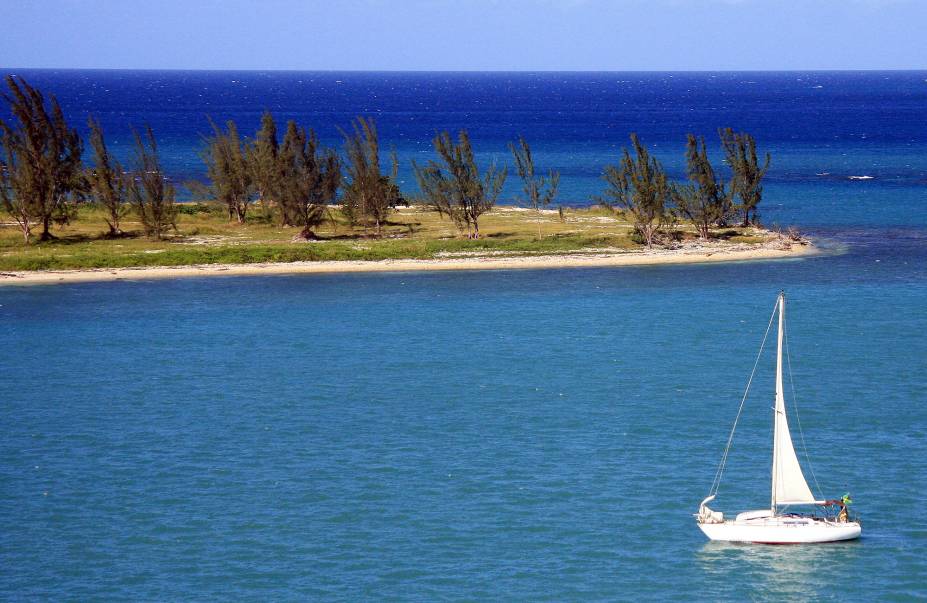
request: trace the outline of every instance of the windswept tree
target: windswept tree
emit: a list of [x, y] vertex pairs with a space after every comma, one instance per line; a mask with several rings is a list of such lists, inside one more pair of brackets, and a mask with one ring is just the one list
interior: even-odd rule
[[542, 239], [541, 226], [541, 210], [547, 207], [556, 196], [559, 184], [559, 173], [551, 170], [547, 176], [536, 174], [533, 158], [529, 145], [523, 137], [519, 137], [518, 144], [510, 143], [509, 147], [515, 161], [517, 173], [522, 181], [524, 197], [520, 200], [537, 212], [538, 239]]
[[334, 149], [322, 149], [316, 135], [311, 129], [308, 133], [290, 120], [278, 156], [279, 172], [280, 176], [276, 194], [281, 208], [283, 226], [303, 226], [297, 238], [307, 240], [316, 238], [313, 230], [325, 220], [328, 213], [328, 204], [334, 201], [341, 183], [341, 166], [339, 157]]
[[503, 187], [508, 172], [491, 164], [482, 179], [475, 161], [469, 137], [466, 130], [460, 130], [456, 144], [448, 132], [438, 133], [432, 142], [442, 162], [429, 161], [425, 166], [419, 166], [413, 160], [413, 166], [419, 185], [427, 203], [442, 215], [449, 216], [461, 232], [466, 230], [468, 238], [480, 238], [478, 218], [493, 207]]
[[759, 162], [754, 138], [748, 133], [736, 133], [730, 128], [719, 130], [719, 134], [726, 159], [732, 170], [731, 194], [739, 197], [741, 202], [737, 208], [742, 214], [743, 219], [742, 226], [747, 227], [750, 223], [759, 224], [758, 207], [762, 198], [762, 181], [768, 170], [771, 160], [770, 153], [766, 154], [763, 164]]
[[224, 204], [227, 208], [229, 220], [237, 219], [238, 223], [244, 223], [254, 190], [251, 170], [234, 121], [228, 120], [225, 131], [212, 122], [213, 135], [206, 139], [207, 147], [203, 153], [203, 158], [207, 166], [207, 175], [211, 182], [210, 192], [216, 200]]
[[109, 228], [108, 237], [118, 237], [123, 235], [120, 223], [122, 219], [129, 211], [127, 187], [127, 179], [121, 164], [110, 155], [101, 125], [91, 117], [87, 120], [90, 131], [90, 141], [94, 156], [94, 165], [86, 170], [86, 178], [91, 198], [102, 207], [106, 214], [105, 219]]
[[262, 115], [260, 128], [256, 134], [254, 141], [247, 146], [246, 156], [251, 178], [257, 199], [264, 213], [267, 214], [270, 210], [270, 203], [273, 198], [275, 189], [278, 185], [280, 176], [279, 147], [276, 124], [271, 113], [266, 111]]
[[138, 132], [134, 132], [135, 144], [135, 168], [131, 174], [128, 185], [129, 197], [139, 219], [147, 236], [160, 240], [167, 231], [172, 228], [176, 231], [176, 221], [177, 209], [174, 202], [175, 192], [173, 184], [165, 178], [161, 167], [157, 149], [157, 145], [152, 129], [148, 125], [144, 140]]
[[393, 171], [388, 175], [381, 173], [378, 135], [374, 119], [360, 117], [355, 120], [352, 133], [345, 133], [345, 154], [347, 161], [345, 168], [347, 179], [342, 197], [342, 211], [352, 224], [362, 223], [366, 231], [369, 222], [374, 221], [377, 236], [381, 235], [381, 227], [390, 212], [402, 198], [397, 183], [398, 161], [394, 152], [391, 157]]
[[27, 244], [34, 226], [42, 225], [41, 240], [51, 239], [50, 227], [53, 220], [68, 218], [68, 202], [80, 196], [85, 186], [81, 163], [82, 143], [77, 131], [69, 127], [55, 97], [51, 96], [47, 103], [42, 93], [21, 78], [8, 76], [6, 82], [10, 92], [3, 97], [8, 102], [13, 119], [9, 122], [0, 119], [0, 146], [3, 150], [0, 166], [0, 201], [9, 214], [16, 220]]
[[603, 176], [607, 185], [602, 202], [610, 207], [617, 206], [631, 223], [648, 248], [652, 247], [656, 236], [663, 227], [672, 221], [673, 217], [670, 208], [670, 193], [671, 187], [663, 168], [657, 159], [650, 156], [648, 151], [640, 141], [635, 132], [630, 135], [634, 153], [633, 157], [628, 149], [624, 147], [622, 156], [618, 165], [606, 165]]
[[725, 190], [724, 183], [717, 178], [708, 157], [704, 139], [688, 134], [686, 156], [688, 184], [680, 184], [672, 187], [672, 197], [678, 210], [695, 228], [702, 239], [708, 239], [711, 227], [723, 223], [730, 216], [732, 205], [729, 194]]

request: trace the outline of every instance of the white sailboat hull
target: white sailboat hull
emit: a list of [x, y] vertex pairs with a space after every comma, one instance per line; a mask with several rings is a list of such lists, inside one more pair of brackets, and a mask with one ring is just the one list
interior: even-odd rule
[[834, 542], [857, 539], [861, 536], [861, 525], [856, 522], [840, 522], [802, 517], [779, 516], [745, 521], [727, 521], [716, 523], [698, 523], [699, 527], [709, 539], [717, 541], [770, 544], [793, 544]]

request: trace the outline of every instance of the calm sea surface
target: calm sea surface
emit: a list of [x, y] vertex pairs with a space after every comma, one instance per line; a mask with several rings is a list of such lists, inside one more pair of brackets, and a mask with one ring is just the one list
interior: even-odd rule
[[[428, 158], [428, 138], [435, 128], [469, 128], [484, 160], [505, 160], [505, 141], [522, 132], [544, 164], [563, 171], [564, 201], [581, 204], [600, 189], [596, 175], [635, 129], [678, 174], [684, 134], [730, 125], [750, 131], [775, 155], [763, 211], [767, 221], [798, 225], [819, 238], [829, 253], [804, 260], [697, 266], [574, 270], [256, 277], [0, 288], [0, 525], [0, 599], [203, 600], [331, 599], [894, 600], [927, 596], [927, 516], [923, 513], [927, 460], [927, 72], [730, 74], [467, 74], [23, 72], [33, 83], [56, 93], [77, 122], [90, 110], [101, 118], [119, 148], [133, 124], [152, 123], [174, 178], [191, 178], [201, 170], [195, 154], [207, 114], [253, 130], [263, 107], [315, 126], [330, 142], [357, 112], [377, 115], [384, 140], [404, 158]], [[710, 484], [778, 289], [788, 291], [789, 343], [804, 439], [824, 496], [852, 493], [865, 530], [862, 541], [838, 545], [769, 547], [708, 543], [691, 519]], [[745, 411], [716, 508], [731, 513], [768, 505], [773, 357], [767, 353]]]

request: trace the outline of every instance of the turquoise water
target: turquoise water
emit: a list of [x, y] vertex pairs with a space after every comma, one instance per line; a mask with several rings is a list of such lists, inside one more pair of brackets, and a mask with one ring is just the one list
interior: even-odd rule
[[[129, 123], [152, 122], [175, 179], [197, 175], [198, 126], [206, 113], [254, 125], [264, 105], [319, 127], [323, 136], [369, 108], [404, 159], [427, 156], [427, 141], [435, 127], [469, 127], [486, 160], [518, 131], [528, 135], [541, 162], [562, 171], [565, 202], [582, 202], [599, 189], [598, 173], [635, 128], [677, 174], [681, 168], [676, 148], [688, 130], [708, 134], [726, 123], [750, 130], [775, 155], [762, 212], [768, 223], [798, 224], [828, 251], [823, 256], [788, 261], [648, 268], [217, 278], [0, 288], [0, 526], [0, 599], [251, 600], [758, 600], [902, 600], [927, 597], [927, 528], [922, 499], [927, 477], [927, 124], [925, 72], [784, 74], [203, 74], [183, 72], [34, 72], [31, 81], [58, 94], [69, 116], [95, 112], [124, 150]], [[789, 338], [802, 431], [824, 497], [851, 492], [864, 526], [862, 541], [835, 545], [773, 547], [709, 544], [691, 518], [710, 485], [777, 292], [788, 291]], [[767, 354], [752, 390], [715, 508], [731, 514], [768, 505], [773, 358]]]
[[[3, 598], [252, 599], [759, 599], [866, 600], [924, 595], [926, 525], [920, 509], [927, 468], [924, 241], [899, 239], [898, 247], [857, 244], [847, 253], [797, 261], [658, 268], [227, 278], [9, 288], [0, 289], [4, 399], [0, 460], [4, 541], [0, 556], [0, 594]], [[804, 437], [825, 496], [851, 491], [864, 521], [864, 539], [848, 545], [773, 547], [708, 544], [690, 517], [708, 489], [778, 288], [788, 289], [790, 341]], [[767, 355], [746, 410], [716, 508], [732, 512], [767, 505], [773, 357]]]

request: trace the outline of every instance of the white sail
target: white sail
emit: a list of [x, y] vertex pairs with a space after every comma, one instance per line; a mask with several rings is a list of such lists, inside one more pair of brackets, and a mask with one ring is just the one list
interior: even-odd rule
[[774, 440], [772, 474], [772, 510], [782, 505], [815, 503], [815, 499], [805, 479], [795, 452], [790, 433], [786, 414], [783, 387], [783, 369], [782, 365], [784, 314], [784, 294], [779, 295], [779, 321], [777, 353]]

